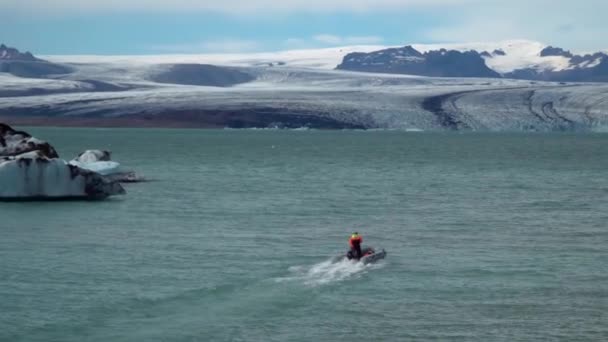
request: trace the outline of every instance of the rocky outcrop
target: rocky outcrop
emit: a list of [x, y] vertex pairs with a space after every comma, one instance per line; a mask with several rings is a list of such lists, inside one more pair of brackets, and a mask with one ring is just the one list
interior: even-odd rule
[[421, 53], [411, 46], [406, 46], [402, 48], [387, 49], [369, 53], [352, 53], [345, 56], [343, 61], [336, 69], [343, 70], [405, 74], [440, 77], [501, 77], [498, 73], [488, 68], [481, 54], [475, 51], [467, 51], [463, 52], [443, 49]]
[[496, 49], [491, 52], [486, 51], [478, 52], [474, 50], [463, 51], [440, 49], [420, 53], [411, 46], [407, 46], [402, 48], [381, 50], [369, 53], [352, 53], [345, 56], [343, 61], [336, 69], [369, 72], [407, 74], [425, 76], [456, 77], [479, 77], [508, 78], [541, 81], [570, 82], [608, 82], [608, 55], [602, 52], [584, 55], [575, 55], [568, 51], [558, 47], [549, 46], [542, 49], [535, 58], [536, 63], [524, 68], [516, 68], [499, 73], [489, 67], [502, 58], [519, 58], [509, 57], [503, 49]]
[[573, 57], [572, 53], [569, 51], [565, 51], [564, 49], [556, 47], [549, 46], [540, 51], [540, 55], [541, 57], [554, 56], [561, 56], [569, 58]]

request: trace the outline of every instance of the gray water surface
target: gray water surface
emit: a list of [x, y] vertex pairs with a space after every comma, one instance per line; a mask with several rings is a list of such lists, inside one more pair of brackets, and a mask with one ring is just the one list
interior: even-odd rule
[[[478, 134], [330, 131], [217, 131], [195, 130], [27, 128], [30, 133], [53, 144], [66, 160], [89, 148], [111, 149], [114, 159], [143, 173], [151, 182], [126, 185], [128, 195], [102, 202], [0, 203], [0, 341], [354, 341], [460, 340], [465, 341], [595, 341], [608, 340], [608, 134]], [[346, 250], [348, 235], [355, 229], [362, 233], [365, 243], [389, 251], [385, 261], [365, 267], [347, 262], [332, 264], [330, 258]]]

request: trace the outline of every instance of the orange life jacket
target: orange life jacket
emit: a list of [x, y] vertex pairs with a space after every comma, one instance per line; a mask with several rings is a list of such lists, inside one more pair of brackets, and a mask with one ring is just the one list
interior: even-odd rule
[[359, 235], [355, 236], [351, 236], [351, 237], [349, 240], [350, 247], [353, 248], [357, 245], [360, 245], [362, 242], [362, 237]]

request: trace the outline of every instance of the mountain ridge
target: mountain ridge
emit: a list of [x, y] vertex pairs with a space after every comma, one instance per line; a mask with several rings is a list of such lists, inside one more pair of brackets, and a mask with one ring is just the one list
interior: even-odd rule
[[[474, 49], [460, 48], [450, 50], [443, 48], [436, 50], [427, 47], [417, 50], [415, 46], [409, 45], [402, 48], [391, 48], [365, 53], [351, 53], [346, 55], [337, 69], [344, 70], [367, 72], [409, 74], [424, 76], [463, 77], [486, 77], [509, 78], [538, 81], [582, 82], [608, 82], [608, 54], [600, 51], [592, 54], [576, 55], [559, 47], [547, 46], [540, 49], [538, 43], [531, 43], [535, 45], [532, 49], [525, 49], [519, 50], [495, 48], [491, 53], [487, 50], [479, 51]], [[434, 56], [434, 63], [428, 62], [430, 56]], [[426, 68], [420, 68], [420, 64], [425, 64]]]
[[12, 75], [25, 78], [43, 78], [52, 75], [65, 74], [70, 73], [72, 69], [63, 65], [57, 64], [41, 59], [37, 58], [31, 53], [29, 51], [24, 53], [15, 48], [9, 47], [4, 44], [0, 44], [0, 72], [12, 74]]

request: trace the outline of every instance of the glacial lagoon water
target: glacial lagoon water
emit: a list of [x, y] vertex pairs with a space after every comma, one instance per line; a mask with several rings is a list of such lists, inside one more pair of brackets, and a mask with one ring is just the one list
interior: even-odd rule
[[[129, 195], [101, 202], [0, 203], [0, 341], [11, 341], [563, 341], [599, 341], [608, 339], [608, 134], [481, 134], [338, 131], [263, 131], [27, 128], [34, 136], [50, 141], [67, 160], [86, 148], [112, 149], [114, 159], [143, 173], [150, 182], [125, 185]], [[363, 234], [365, 243], [388, 250], [388, 258], [375, 265], [363, 266], [347, 262], [332, 264], [330, 258], [346, 250], [348, 234], [355, 229]]]

